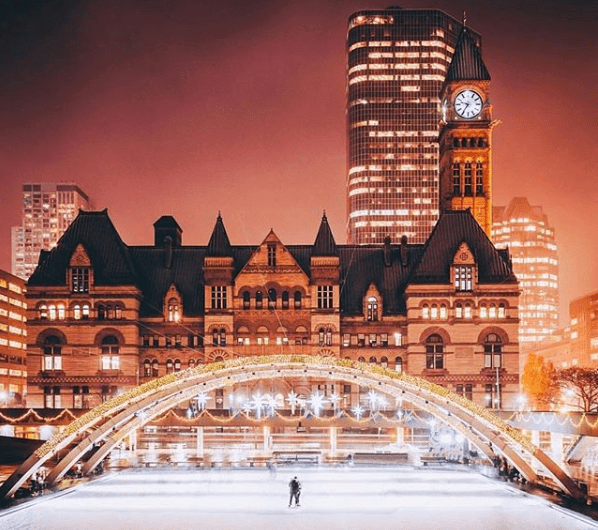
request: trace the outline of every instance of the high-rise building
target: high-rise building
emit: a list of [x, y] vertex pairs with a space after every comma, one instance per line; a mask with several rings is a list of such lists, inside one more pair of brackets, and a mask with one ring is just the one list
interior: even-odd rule
[[25, 297], [25, 285], [23, 280], [12, 275], [7, 272], [0, 270], [0, 406], [17, 407], [22, 406], [26, 395], [27, 379], [27, 370], [26, 366], [27, 348], [26, 313], [27, 307]]
[[558, 261], [557, 246], [555, 240], [555, 232], [541, 206], [532, 206], [525, 197], [515, 197], [507, 207], [493, 207], [493, 218], [492, 239], [497, 247], [509, 248], [513, 264], [513, 269], [519, 281], [522, 292], [519, 308], [520, 326], [520, 345], [525, 349], [548, 336], [559, 327]]
[[[396, 243], [404, 235], [417, 244], [426, 241], [439, 216], [439, 123], [442, 117], [440, 95], [463, 23], [441, 11], [429, 9], [404, 9], [392, 7], [384, 10], [359, 11], [349, 17], [347, 41], [347, 106], [348, 166], [347, 187], [348, 241], [354, 244], [382, 243], [387, 235]], [[469, 36], [479, 48], [481, 40], [478, 34], [468, 29]]]
[[74, 183], [60, 183], [39, 182], [23, 184], [22, 225], [12, 228], [12, 274], [26, 280], [33, 272], [38, 263], [40, 250], [49, 250], [54, 247], [60, 237], [78, 213], [79, 209], [87, 210], [91, 208], [91, 204], [87, 195]]

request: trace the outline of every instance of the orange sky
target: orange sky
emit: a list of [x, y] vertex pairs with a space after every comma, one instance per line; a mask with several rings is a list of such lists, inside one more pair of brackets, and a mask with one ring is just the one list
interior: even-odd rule
[[[347, 16], [359, 9], [387, 7], [361, 1], [313, 0], [192, 1], [188, 0], [68, 0], [38, 3], [5, 0], [0, 11], [0, 54], [3, 64], [0, 79], [0, 176], [0, 268], [10, 271], [10, 227], [20, 222], [21, 183], [28, 181], [74, 181], [93, 198], [96, 208], [107, 208], [125, 243], [152, 244], [152, 223], [163, 214], [173, 214], [182, 227], [184, 244], [206, 244], [219, 209], [233, 243], [259, 244], [271, 227], [287, 243], [313, 243], [322, 211], [326, 210], [338, 243], [345, 241], [345, 40]], [[561, 319], [566, 318], [568, 300], [598, 289], [597, 239], [598, 177], [598, 107], [595, 94], [598, 85], [597, 2], [573, 0], [417, 1], [402, 1], [401, 6], [440, 8], [458, 18], [465, 8], [470, 26], [482, 35], [484, 60], [491, 73], [494, 115], [503, 122], [494, 132], [494, 205], [504, 205], [514, 196], [526, 196], [533, 205], [541, 205], [556, 229], [560, 257]]]

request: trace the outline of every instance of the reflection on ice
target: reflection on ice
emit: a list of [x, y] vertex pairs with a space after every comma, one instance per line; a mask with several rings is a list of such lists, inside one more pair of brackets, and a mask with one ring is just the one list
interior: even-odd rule
[[[0, 527], [4, 530], [22, 530], [43, 528], [47, 530], [144, 528], [144, 530], [190, 528], [199, 527], [231, 530], [275, 527], [279, 530], [303, 527], [315, 530], [404, 528], [424, 530], [435, 528], [487, 528], [566, 529], [597, 528], [592, 523], [552, 509], [546, 501], [524, 494], [475, 474], [461, 471], [415, 469], [406, 467], [321, 468], [317, 467], [237, 470], [211, 469], [187, 470], [153, 468], [113, 474], [79, 487], [68, 494], [38, 498], [14, 510], [0, 512]], [[297, 474], [302, 483], [302, 508], [288, 509], [288, 480]]]

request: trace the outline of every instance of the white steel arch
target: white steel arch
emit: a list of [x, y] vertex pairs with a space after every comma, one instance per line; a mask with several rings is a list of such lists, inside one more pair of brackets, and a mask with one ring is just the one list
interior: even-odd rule
[[542, 481], [527, 460], [546, 471], [566, 493], [577, 499], [583, 499], [584, 495], [573, 480], [551, 459], [517, 430], [486, 409], [429, 381], [368, 364], [339, 358], [290, 355], [250, 357], [200, 366], [171, 374], [139, 386], [98, 406], [74, 421], [63, 430], [40, 447], [6, 480], [0, 489], [0, 499], [12, 496], [40, 467], [57, 456], [59, 460], [47, 476], [48, 485], [55, 484], [75, 463], [93, 447], [98, 448], [83, 466], [83, 474], [89, 473], [123, 438], [181, 402], [191, 399], [198, 391], [207, 392], [230, 385], [263, 379], [273, 379], [284, 377], [333, 378], [372, 387], [391, 396], [406, 399], [457, 430], [490, 458], [494, 455], [489, 442], [512, 462], [529, 482], [538, 484]]

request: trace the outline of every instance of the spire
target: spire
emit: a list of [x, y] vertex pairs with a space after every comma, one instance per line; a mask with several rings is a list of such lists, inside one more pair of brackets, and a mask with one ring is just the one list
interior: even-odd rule
[[231, 250], [231, 245], [225, 228], [222, 219], [220, 212], [219, 213], [206, 250], [206, 257], [217, 257], [232, 256]]
[[330, 227], [328, 223], [326, 215], [324, 211], [320, 226], [312, 250], [312, 256], [338, 256], [338, 250]]
[[446, 82], [464, 80], [477, 80], [490, 81], [490, 75], [482, 59], [480, 48], [476, 44], [473, 38], [465, 26], [466, 19], [464, 15], [464, 25], [457, 41], [454, 54], [446, 77]]

